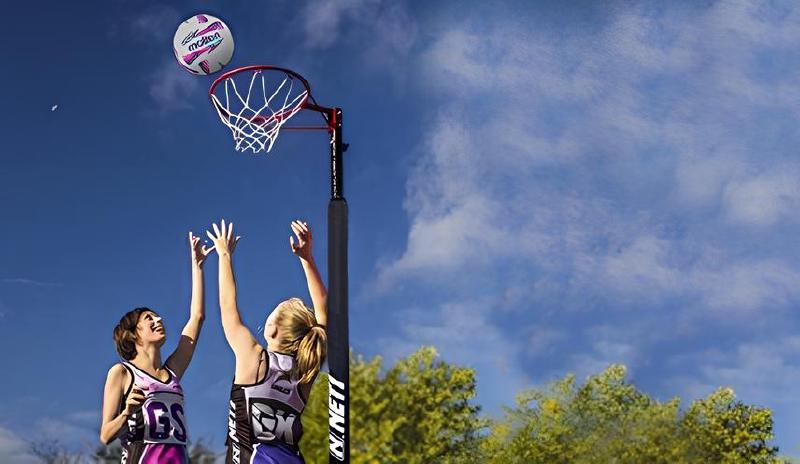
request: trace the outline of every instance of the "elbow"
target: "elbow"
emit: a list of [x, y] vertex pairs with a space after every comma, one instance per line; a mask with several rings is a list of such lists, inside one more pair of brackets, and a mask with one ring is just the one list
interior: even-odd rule
[[115, 431], [117, 432], [112, 431], [109, 423], [105, 423], [101, 428], [99, 435], [100, 442], [105, 446], [107, 446], [115, 440], [121, 431]]

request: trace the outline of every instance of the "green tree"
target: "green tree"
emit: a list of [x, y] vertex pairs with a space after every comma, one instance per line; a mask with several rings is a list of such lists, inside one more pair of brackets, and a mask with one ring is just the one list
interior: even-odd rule
[[744, 404], [736, 399], [733, 390], [725, 387], [714, 392], [707, 398], [695, 401], [688, 409], [683, 419], [682, 424], [690, 444], [690, 455], [698, 462], [716, 462], [722, 464], [733, 464], [742, 462], [755, 463], [774, 463], [777, 447], [769, 446], [768, 441], [773, 438], [773, 424], [771, 410]]
[[95, 462], [105, 464], [120, 463], [122, 456], [122, 447], [119, 440], [114, 440], [113, 442], [107, 445], [100, 445], [95, 448], [92, 456]]
[[59, 440], [52, 438], [43, 438], [28, 443], [30, 453], [35, 456], [45, 464], [79, 464], [86, 461], [82, 453], [71, 449]]
[[214, 450], [207, 445], [204, 439], [199, 439], [189, 445], [187, 452], [189, 456], [189, 462], [192, 464], [212, 464], [216, 461], [219, 454], [214, 452]]
[[544, 388], [527, 391], [519, 395], [516, 407], [507, 410], [504, 418], [494, 423], [490, 434], [482, 445], [482, 453], [486, 462], [501, 463], [638, 463], [703, 463], [777, 463], [777, 449], [766, 444], [772, 437], [772, 419], [770, 410], [745, 405], [735, 400], [731, 390], [719, 390], [708, 397], [694, 402], [685, 413], [681, 412], [678, 398], [665, 402], [656, 401], [625, 381], [625, 366], [613, 365], [601, 373], [591, 377], [582, 385], [577, 385], [574, 376], [568, 376]]
[[[403, 359], [382, 374], [382, 360], [379, 356], [368, 361], [361, 357], [351, 357], [350, 385], [351, 451], [353, 464], [374, 463], [446, 463], [473, 462], [481, 440], [480, 431], [488, 424], [478, 416], [479, 408], [472, 402], [475, 395], [475, 370], [451, 365], [439, 360], [435, 348], [425, 347]], [[315, 384], [303, 420], [305, 431], [301, 446], [308, 463], [327, 463], [328, 427], [327, 378], [323, 373]]]

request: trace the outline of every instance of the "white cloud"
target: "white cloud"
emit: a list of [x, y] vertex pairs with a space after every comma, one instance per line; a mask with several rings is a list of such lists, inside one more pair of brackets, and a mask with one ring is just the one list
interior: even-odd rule
[[[590, 291], [609, 292], [592, 283], [610, 284], [614, 296], [644, 303], [667, 296], [692, 296], [717, 308], [722, 305], [715, 279], [748, 276], [736, 269], [752, 265], [771, 268], [756, 257], [736, 258], [740, 252], [700, 229], [689, 229], [679, 238], [665, 231], [672, 223], [710, 212], [704, 223], [724, 234], [729, 221], [769, 227], [790, 216], [800, 197], [795, 174], [800, 167], [796, 161], [785, 161], [770, 174], [753, 174], [771, 158], [754, 151], [761, 141], [744, 129], [759, 122], [763, 105], [784, 109], [787, 105], [756, 89], [765, 85], [747, 76], [754, 45], [750, 34], [732, 34], [730, 29], [763, 30], [760, 20], [736, 3], [697, 13], [678, 9], [658, 18], [633, 8], [621, 13], [599, 34], [592, 37], [570, 36], [557, 40], [511, 21], [496, 24], [490, 34], [461, 23], [439, 35], [420, 59], [429, 84], [448, 96], [436, 122], [431, 127], [424, 155], [409, 179], [406, 206], [411, 222], [406, 250], [397, 260], [380, 268], [378, 287], [386, 289], [396, 280], [428, 276], [456, 268], [491, 269], [517, 254], [538, 269], [553, 272], [573, 271], [572, 285], [587, 285]], [[777, 285], [782, 295], [769, 297], [761, 291], [776, 290], [777, 273], [763, 278], [752, 278], [741, 308], [767, 303], [786, 304], [791, 298], [786, 285]], [[720, 91], [716, 76], [738, 74], [745, 76], [733, 92]], [[725, 55], [732, 39], [742, 49], [731, 56]], [[713, 262], [705, 261], [711, 248], [721, 257]], [[660, 86], [648, 91], [646, 85], [661, 80]]]
[[725, 153], [702, 151], [698, 153], [691, 153], [686, 150], [679, 161], [675, 173], [675, 191], [677, 199], [693, 209], [710, 209], [716, 207], [720, 202], [727, 181], [735, 176], [736, 172], [741, 169], [735, 160], [742, 158], [741, 154], [729, 151]]
[[15, 430], [8, 427], [0, 426], [0, 463], [29, 464], [45, 462], [37, 454], [34, 448], [40, 448], [43, 452], [56, 453], [65, 458], [69, 457], [69, 462], [90, 462], [89, 456], [99, 443], [97, 436], [97, 427], [99, 423], [99, 415], [97, 411], [77, 411], [67, 415], [63, 418], [43, 417], [36, 420], [32, 428]]
[[667, 240], [644, 235], [635, 238], [633, 242], [615, 254], [609, 254], [604, 260], [602, 273], [623, 294], [628, 294], [646, 300], [649, 292], [656, 297], [672, 291], [681, 291], [684, 284], [680, 270], [670, 262], [671, 243]]
[[318, 0], [309, 2], [305, 7], [304, 16], [304, 28], [308, 45], [314, 47], [328, 47], [338, 39], [340, 23], [349, 16], [377, 2], [377, 0], [358, 0], [336, 1]]
[[31, 286], [38, 287], [56, 287], [61, 286], [64, 284], [58, 283], [40, 281], [32, 279], [24, 278], [5, 278], [1, 281], [6, 284], [15, 284]]
[[528, 339], [523, 348], [526, 355], [531, 357], [550, 356], [554, 355], [557, 344], [568, 339], [568, 334], [561, 330], [544, 327], [533, 327], [530, 331]]
[[175, 60], [169, 60], [158, 66], [148, 78], [149, 84], [149, 93], [157, 111], [161, 113], [192, 108], [199, 97], [200, 83], [197, 77], [182, 69]]
[[155, 44], [161, 44], [168, 39], [172, 39], [179, 24], [185, 18], [181, 18], [177, 10], [167, 5], [156, 4], [148, 7], [131, 21], [130, 28], [132, 32], [131, 36], [138, 41], [144, 41]]
[[44, 417], [36, 420], [35, 427], [37, 431], [36, 435], [42, 438], [43, 441], [51, 441], [63, 444], [69, 449], [84, 448], [93, 444], [97, 443], [97, 430], [95, 430], [98, 424], [79, 424], [71, 420], [49, 417]]
[[724, 192], [724, 198], [725, 208], [730, 219], [736, 222], [758, 226], [770, 226], [783, 217], [793, 217], [800, 206], [800, 186], [797, 181], [799, 172], [794, 165], [772, 173], [758, 175], [741, 180], [735, 180], [728, 184]]
[[503, 378], [508, 380], [501, 385], [490, 382], [479, 382], [478, 388], [480, 393], [495, 397], [513, 395], [519, 385], [530, 383], [527, 376], [514, 361], [519, 348], [517, 343], [505, 337], [499, 327], [495, 312], [496, 302], [487, 299], [481, 300], [468, 299], [461, 301], [430, 302], [425, 308], [413, 309], [402, 314], [402, 318], [398, 317], [403, 334], [402, 338], [391, 337], [381, 341], [382, 353], [390, 363], [417, 350], [421, 345], [431, 345], [437, 348], [447, 362], [462, 365], [466, 365], [477, 369], [479, 379]]
[[800, 379], [800, 365], [795, 358], [800, 346], [800, 336], [787, 336], [777, 340], [744, 342], [732, 350], [710, 349], [674, 357], [672, 363], [690, 365], [698, 374], [694, 376], [684, 376], [674, 379], [675, 387], [685, 390], [687, 399], [703, 397], [720, 387], [731, 387], [742, 400], [763, 406], [767, 406], [782, 413], [795, 411], [800, 405], [794, 392]]
[[[728, 317], [738, 312], [747, 317], [744, 322], [756, 312], [763, 313], [770, 310], [787, 308], [794, 303], [800, 300], [800, 271], [796, 267], [778, 260], [761, 260], [738, 263], [719, 269], [707, 269], [699, 270], [692, 276], [697, 287], [703, 296], [705, 305], [714, 310], [720, 311]], [[770, 313], [773, 318], [779, 314]]]
[[81, 425], [91, 428], [96, 427], [101, 421], [101, 416], [99, 410], [93, 409], [89, 409], [91, 410], [78, 411], [68, 414], [67, 417], [68, 420]]
[[398, 59], [407, 56], [417, 39], [418, 29], [409, 12], [405, 2], [381, 0], [312, 0], [306, 4], [301, 16], [305, 38], [305, 45], [310, 48], [328, 48], [340, 41], [350, 39], [359, 41], [359, 49], [363, 51], [366, 65], [384, 65], [396, 63]]
[[[782, 328], [794, 326], [789, 312], [800, 299], [800, 255], [796, 252], [799, 161], [794, 150], [800, 130], [784, 121], [798, 115], [800, 68], [786, 44], [800, 42], [800, 8], [776, 14], [768, 3], [720, 2], [707, 8], [670, 6], [656, 14], [634, 7], [623, 9], [590, 35], [570, 31], [555, 35], [523, 18], [483, 18], [480, 29], [465, 21], [436, 33], [418, 61], [424, 89], [435, 95], [431, 125], [421, 146], [422, 154], [408, 181], [405, 205], [410, 223], [406, 247], [395, 260], [379, 265], [375, 287], [386, 293], [410, 281], [449, 302], [420, 318], [417, 312], [402, 308], [397, 318], [410, 325], [388, 342], [398, 346], [426, 341], [446, 345], [457, 359], [476, 359], [476, 367], [489, 365], [482, 352], [496, 340], [518, 379], [559, 371], [595, 372], [614, 362], [627, 362], [633, 371], [643, 372], [676, 353], [707, 358], [689, 384], [709, 386], [728, 379], [753, 402], [768, 402], [771, 395], [789, 395], [781, 382], [748, 387], [744, 380], [765, 354], [755, 337], [774, 336], [774, 343], [792, 345]], [[448, 305], [472, 299], [495, 304], [471, 309], [480, 331], [454, 318]], [[736, 357], [711, 356], [705, 345], [709, 336], [735, 339]], [[550, 359], [553, 365], [531, 374], [516, 366], [532, 359], [539, 363]], [[758, 65], [766, 59], [786, 63], [786, 69], [772, 73]], [[786, 357], [764, 365], [794, 371]], [[594, 330], [599, 320], [614, 320], [614, 330]], [[511, 297], [520, 309], [510, 315], [504, 307]], [[667, 385], [672, 379], [650, 379], [650, 385]], [[458, 337], [470, 334], [477, 343], [462, 343]], [[741, 330], [759, 326], [759, 334]]]
[[4, 427], [0, 427], [0, 462], [20, 464], [39, 464], [43, 462], [40, 459], [30, 453], [28, 443], [12, 431]]
[[631, 371], [631, 366], [635, 366], [637, 361], [637, 352], [638, 348], [632, 345], [623, 343], [601, 340], [594, 343], [591, 351], [574, 354], [569, 361], [571, 366], [570, 370], [575, 373], [578, 379], [584, 379], [589, 376], [598, 374], [613, 364], [624, 364], [628, 369], [629, 376], [634, 374]]

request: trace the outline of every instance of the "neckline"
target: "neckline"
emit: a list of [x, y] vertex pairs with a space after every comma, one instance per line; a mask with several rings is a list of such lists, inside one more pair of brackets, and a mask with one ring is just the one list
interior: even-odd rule
[[276, 351], [270, 351], [271, 353], [278, 354], [289, 357], [294, 358], [297, 356], [290, 354], [275, 350]]
[[152, 375], [135, 365], [132, 361], [127, 361], [139, 371], [159, 383], [164, 385], [168, 385], [173, 379], [173, 375], [170, 369], [165, 366], [161, 367], [168, 372], [168, 378], [165, 382]]

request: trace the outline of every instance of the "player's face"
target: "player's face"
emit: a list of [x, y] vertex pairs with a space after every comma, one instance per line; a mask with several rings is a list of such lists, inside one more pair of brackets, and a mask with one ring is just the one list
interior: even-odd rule
[[137, 334], [140, 340], [145, 343], [155, 343], [160, 346], [166, 339], [166, 332], [161, 318], [155, 313], [151, 311], [146, 311], [140, 315], [138, 324], [137, 325]]

